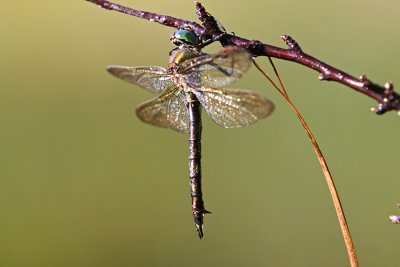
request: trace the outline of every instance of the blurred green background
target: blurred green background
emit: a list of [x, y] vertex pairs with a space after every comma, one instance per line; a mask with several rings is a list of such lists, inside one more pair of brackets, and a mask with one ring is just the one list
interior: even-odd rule
[[[203, 146], [203, 173], [205, 204], [213, 213], [205, 217], [205, 240], [198, 240], [191, 215], [188, 180], [188, 136], [141, 123], [134, 115], [134, 106], [154, 96], [139, 88], [116, 79], [104, 71], [107, 65], [167, 65], [172, 29], [115, 12], [109, 12], [85, 1], [20, 1], [2, 0], [0, 12], [0, 261], [1, 267], [50, 266], [341, 266], [348, 266], [347, 257], [327, 187], [309, 141], [295, 116], [281, 98], [254, 69], [233, 87], [257, 90], [272, 99], [278, 108], [271, 117], [247, 128], [228, 130], [219, 127], [204, 115]], [[400, 227], [389, 223], [388, 215], [400, 213], [395, 204], [400, 198], [398, 140], [400, 129], [399, 117], [393, 112], [378, 117], [368, 110], [377, 105], [374, 101], [339, 84], [317, 81], [317, 73], [296, 64], [275, 60], [287, 88], [317, 137], [336, 181], [362, 266], [398, 266], [398, 243]], [[313, 1], [274, 1], [254, 0], [238, 2], [203, 0], [203, 4], [227, 29], [241, 36], [284, 47], [279, 35], [291, 34], [306, 52], [356, 76], [366, 72], [372, 80], [381, 83], [390, 80], [399, 86], [400, 2], [395, 0]], [[193, 2], [187, 0], [121, 1], [121, 4], [196, 21]], [[267, 59], [258, 60], [267, 67]]]

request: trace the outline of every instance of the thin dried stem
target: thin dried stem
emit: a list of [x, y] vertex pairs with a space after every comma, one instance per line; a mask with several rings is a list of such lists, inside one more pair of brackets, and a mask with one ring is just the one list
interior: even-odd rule
[[352, 267], [358, 267], [358, 261], [354, 245], [353, 244], [350, 232], [340, 200], [339, 196], [334, 183], [333, 178], [329, 170], [327, 163], [319, 146], [311, 130], [303, 117], [300, 112], [292, 102], [290, 99], [277, 71], [271, 59], [270, 58], [270, 63], [272, 64], [275, 74], [277, 77], [282, 88], [277, 87], [270, 77], [266, 74], [258, 64], [254, 60], [254, 63], [257, 68], [267, 80], [271, 82], [275, 89], [281, 94], [297, 116], [306, 132], [313, 146], [314, 150], [316, 154], [329, 189], [336, 213], [341, 229], [342, 234], [344, 239], [346, 248], [348, 253], [350, 263]]

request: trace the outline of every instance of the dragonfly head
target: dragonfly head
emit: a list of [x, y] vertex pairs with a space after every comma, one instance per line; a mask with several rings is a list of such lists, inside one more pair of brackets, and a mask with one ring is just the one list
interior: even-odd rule
[[182, 28], [184, 29], [179, 29], [172, 33], [170, 39], [173, 44], [177, 46], [183, 46], [181, 45], [191, 46], [195, 46], [199, 44], [200, 42], [199, 38], [194, 32], [191, 28]]

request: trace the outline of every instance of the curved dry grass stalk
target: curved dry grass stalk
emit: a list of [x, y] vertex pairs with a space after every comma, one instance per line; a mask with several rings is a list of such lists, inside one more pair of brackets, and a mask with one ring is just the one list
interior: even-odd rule
[[346, 248], [349, 258], [350, 263], [352, 267], [357, 267], [359, 266], [355, 248], [352, 240], [350, 232], [340, 200], [338, 193], [335, 186], [333, 178], [329, 170], [327, 163], [319, 146], [311, 130], [303, 117], [300, 112], [293, 103], [290, 99], [277, 71], [273, 62], [270, 57], [268, 57], [271, 64], [274, 70], [274, 72], [280, 84], [280, 89], [272, 80], [261, 68], [254, 59], [254, 64], [257, 68], [262, 74], [273, 86], [284, 98], [289, 105], [295, 113], [300, 121], [308, 136], [313, 146], [330, 192], [331, 196], [338, 220], [340, 225]]

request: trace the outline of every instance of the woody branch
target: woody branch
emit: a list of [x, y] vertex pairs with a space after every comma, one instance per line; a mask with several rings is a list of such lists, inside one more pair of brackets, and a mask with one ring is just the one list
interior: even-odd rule
[[86, 0], [103, 8], [120, 12], [161, 24], [170, 27], [179, 28], [190, 27], [198, 36], [202, 36], [206, 41], [204, 46], [214, 41], [218, 41], [224, 46], [233, 46], [245, 48], [256, 57], [259, 56], [265, 56], [294, 62], [315, 70], [320, 73], [319, 78], [321, 80], [338, 82], [363, 94], [377, 101], [379, 105], [371, 110], [380, 115], [392, 110], [400, 111], [400, 95], [395, 91], [392, 82], [386, 82], [383, 86], [373, 82], [364, 75], [357, 78], [314, 57], [303, 52], [298, 43], [292, 37], [285, 35], [281, 36], [284, 42], [288, 45], [287, 49], [265, 44], [256, 40], [250, 40], [231, 34], [227, 33], [221, 28], [219, 24], [204, 8], [199, 2], [195, 2], [197, 14], [203, 25], [197, 23], [169, 16], [134, 9], [103, 0]]

